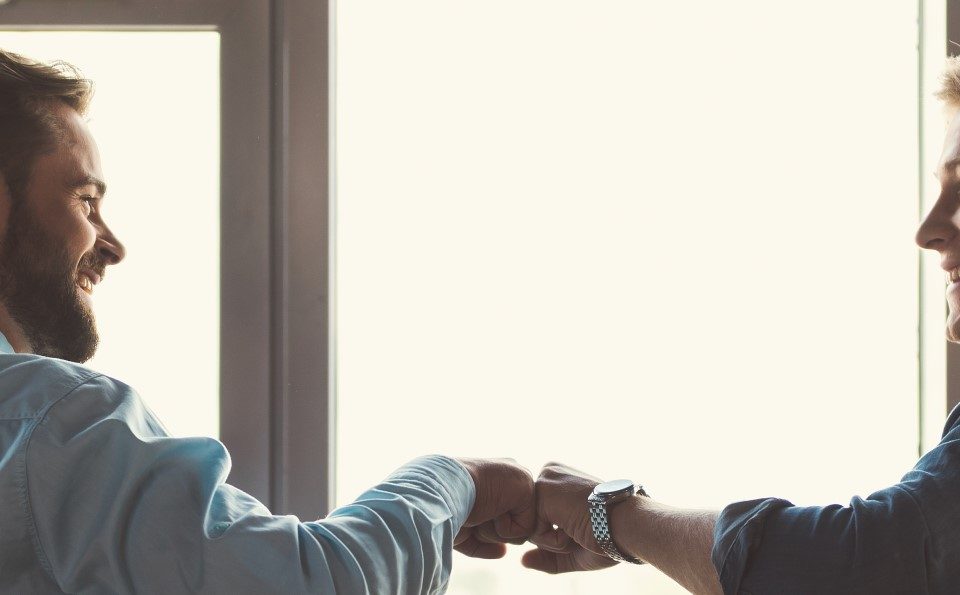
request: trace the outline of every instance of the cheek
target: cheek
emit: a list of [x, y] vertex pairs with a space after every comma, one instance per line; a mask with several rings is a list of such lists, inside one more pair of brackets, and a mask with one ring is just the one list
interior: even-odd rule
[[81, 260], [83, 256], [93, 251], [97, 237], [95, 228], [89, 221], [83, 220], [76, 222], [67, 229], [62, 230], [60, 236], [62, 239], [62, 246], [65, 251], [67, 256], [73, 264]]
[[78, 252], [86, 252], [92, 250], [97, 238], [97, 230], [85, 217], [76, 224], [68, 235], [71, 247]]
[[56, 209], [50, 209], [37, 213], [31, 217], [30, 225], [37, 231], [39, 236], [43, 238], [42, 243], [49, 247], [49, 254], [59, 254], [76, 264], [84, 255], [93, 251], [97, 237], [97, 231], [94, 225], [90, 222], [85, 213], [80, 210], [63, 205]]

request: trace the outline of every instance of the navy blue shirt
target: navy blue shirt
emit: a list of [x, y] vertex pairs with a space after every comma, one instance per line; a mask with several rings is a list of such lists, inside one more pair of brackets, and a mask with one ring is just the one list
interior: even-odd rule
[[960, 405], [949, 414], [941, 442], [927, 454], [897, 484], [863, 498], [854, 497], [848, 506], [799, 507], [784, 499], [770, 498], [730, 504], [721, 512], [715, 529], [712, 556], [725, 594], [815, 594], [819, 595], [960, 593]]

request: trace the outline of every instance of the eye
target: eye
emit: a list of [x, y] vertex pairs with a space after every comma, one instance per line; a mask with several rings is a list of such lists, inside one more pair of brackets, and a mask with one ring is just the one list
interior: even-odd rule
[[79, 199], [88, 205], [91, 214], [95, 212], [95, 205], [97, 198], [92, 196], [83, 196]]

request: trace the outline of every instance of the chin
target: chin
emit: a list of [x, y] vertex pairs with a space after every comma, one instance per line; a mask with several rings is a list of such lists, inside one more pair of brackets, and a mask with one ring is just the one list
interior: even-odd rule
[[957, 320], [951, 317], [946, 326], [946, 340], [953, 343], [960, 343], [960, 320]]
[[945, 333], [947, 341], [954, 343], [960, 343], [960, 313], [953, 302], [949, 298], [947, 303], [948, 309], [945, 328]]

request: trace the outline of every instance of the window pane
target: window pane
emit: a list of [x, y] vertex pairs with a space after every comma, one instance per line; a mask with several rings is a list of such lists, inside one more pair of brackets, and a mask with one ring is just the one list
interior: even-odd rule
[[[780, 495], [800, 504], [843, 503], [895, 482], [915, 462], [917, 450], [917, 252], [912, 240], [918, 212], [916, 4], [815, 0], [799, 9], [762, 1], [668, 3], [600, 0], [585, 10], [582, 3], [358, 0], [338, 5], [338, 158], [339, 500], [346, 503], [403, 461], [424, 453], [514, 457], [535, 471], [548, 460], [561, 460], [604, 478], [633, 477], [668, 504], [718, 508], [740, 499]], [[451, 593], [683, 593], [651, 568], [622, 567], [587, 575], [549, 577], [522, 570], [515, 551], [506, 563], [457, 559]]]
[[87, 119], [100, 148], [109, 190], [103, 211], [105, 219], [127, 248], [126, 260], [110, 269], [93, 296], [101, 343], [97, 356], [86, 365], [132, 384], [175, 435], [218, 435], [219, 344], [219, 34], [214, 32], [0, 32], [0, 47], [40, 60], [65, 60], [80, 68], [96, 84], [96, 94]]

